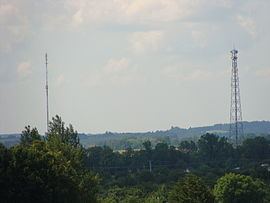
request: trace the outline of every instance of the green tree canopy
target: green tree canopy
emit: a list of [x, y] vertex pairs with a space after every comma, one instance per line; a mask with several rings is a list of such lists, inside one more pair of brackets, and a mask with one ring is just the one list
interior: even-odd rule
[[257, 179], [253, 179], [249, 176], [242, 175], [238, 174], [230, 173], [218, 179], [217, 183], [214, 188], [214, 194], [217, 201], [221, 203], [263, 203], [266, 196], [266, 188], [265, 184], [261, 181]]
[[21, 144], [25, 145], [26, 144], [30, 144], [34, 141], [37, 140], [41, 140], [41, 137], [37, 129], [37, 128], [30, 129], [32, 128], [29, 125], [25, 127], [25, 130], [23, 130], [21, 136], [20, 140]]
[[79, 144], [78, 135], [71, 125], [66, 128], [60, 117], [56, 116], [50, 124], [50, 130], [47, 139], [42, 139], [36, 128], [31, 129], [28, 125], [21, 135], [21, 143], [9, 149], [0, 144], [0, 194], [3, 201], [10, 202], [96, 202], [98, 178], [85, 168], [83, 161], [83, 149]]
[[47, 140], [50, 142], [60, 142], [71, 145], [75, 147], [79, 147], [80, 146], [79, 137], [77, 131], [76, 132], [71, 124], [70, 123], [68, 127], [65, 127], [65, 123], [62, 120], [60, 116], [56, 115], [56, 116], [52, 118], [52, 120], [49, 124], [49, 131], [47, 136]]
[[260, 160], [265, 159], [269, 159], [270, 155], [270, 141], [263, 137], [256, 137], [252, 139], [247, 139], [245, 140], [240, 148], [241, 152], [243, 157], [250, 159], [258, 159]]
[[197, 147], [195, 142], [194, 141], [190, 141], [184, 140], [185, 141], [181, 141], [178, 148], [183, 152], [189, 153], [191, 152], [195, 152], [197, 151]]
[[145, 149], [143, 150], [150, 151], [152, 150], [152, 146], [150, 145], [152, 145], [150, 141], [148, 140], [142, 143], [142, 144], [144, 148]]
[[1, 170], [0, 183], [6, 182], [5, 187], [0, 188], [1, 197], [8, 202], [83, 202], [87, 201], [96, 202], [97, 183], [97, 178], [87, 171], [82, 168], [72, 166], [69, 159], [62, 153], [61, 149], [51, 149], [47, 143], [43, 141], [35, 141], [28, 145], [18, 145], [4, 152], [11, 154], [6, 157], [4, 169], [1, 165]]
[[191, 175], [186, 175], [183, 180], [178, 182], [173, 188], [169, 195], [169, 202], [174, 203], [212, 203], [214, 199], [211, 193], [211, 192], [202, 180], [202, 179], [194, 175], [190, 174]]
[[233, 151], [233, 148], [231, 144], [229, 143], [225, 137], [221, 137], [221, 138], [216, 135], [207, 133], [207, 134], [201, 136], [198, 142], [199, 153], [204, 157], [211, 160], [216, 159], [226, 158], [232, 155]]

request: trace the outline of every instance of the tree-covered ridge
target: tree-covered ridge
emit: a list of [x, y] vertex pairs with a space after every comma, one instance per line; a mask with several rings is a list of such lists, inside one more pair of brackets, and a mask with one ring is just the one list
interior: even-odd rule
[[222, 202], [226, 203], [233, 202], [270, 202], [269, 188], [270, 178], [270, 141], [264, 137], [247, 138], [240, 146], [235, 147], [227, 138], [208, 133], [199, 137], [197, 141], [189, 140], [183, 140], [174, 146], [163, 140], [153, 144], [150, 140], [143, 141], [140, 151], [127, 146], [123, 151], [116, 151], [107, 146], [97, 146], [85, 148], [80, 144], [79, 135], [72, 125], [66, 126], [61, 117], [55, 116], [49, 126], [49, 131], [45, 137], [40, 135], [37, 129], [28, 126], [22, 131], [20, 143], [10, 148], [0, 145], [0, 193], [2, 202], [141, 202], [159, 203], [172, 202]]
[[[93, 146], [108, 146], [114, 150], [121, 150], [125, 149], [129, 147], [136, 149], [143, 148], [142, 143], [147, 140], [151, 140], [153, 146], [154, 145], [160, 142], [165, 142], [171, 145], [178, 146], [181, 141], [186, 140], [190, 140], [197, 141], [202, 134], [211, 133], [228, 138], [229, 124], [216, 124], [211, 126], [197, 127], [191, 127], [186, 129], [177, 127], [172, 127], [168, 130], [160, 130], [148, 132], [136, 133], [127, 133], [107, 132], [99, 134], [92, 134], [78, 133], [80, 144], [87, 148]], [[243, 122], [244, 127], [245, 137], [265, 136], [270, 134], [270, 121], [254, 121], [252, 122]], [[9, 147], [19, 143], [20, 139], [20, 134], [14, 134], [6, 135], [2, 134], [0, 137], [0, 142]]]

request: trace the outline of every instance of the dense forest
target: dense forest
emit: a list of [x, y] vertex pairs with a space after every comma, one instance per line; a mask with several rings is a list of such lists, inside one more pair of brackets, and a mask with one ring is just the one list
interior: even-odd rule
[[128, 203], [145, 202], [155, 203], [176, 202], [198, 203], [205, 202], [241, 203], [270, 202], [270, 136], [257, 136], [243, 140], [240, 146], [235, 146], [225, 137], [209, 133], [201, 135], [197, 141], [189, 140], [182, 140], [177, 146], [161, 140], [154, 144], [149, 139], [143, 142], [140, 149], [134, 149], [128, 145], [125, 150], [116, 151], [107, 146], [83, 147], [81, 143], [77, 132], [72, 125], [66, 126], [60, 117], [56, 116], [51, 120], [47, 136], [41, 136], [36, 128], [25, 127], [20, 137], [20, 143], [8, 148], [0, 143], [0, 188], [1, 202], [103, 202], [112, 203], [124, 202]]

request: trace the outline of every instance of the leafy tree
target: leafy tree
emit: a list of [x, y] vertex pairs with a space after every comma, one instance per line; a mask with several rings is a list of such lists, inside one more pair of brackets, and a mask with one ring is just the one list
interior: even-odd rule
[[148, 161], [152, 159], [152, 145], [150, 141], [149, 140], [144, 142], [142, 143], [144, 144], [142, 144], [144, 148], [144, 150], [143, 155], [144, 155], [146, 160], [144, 161]]
[[257, 179], [253, 179], [249, 176], [242, 175], [238, 174], [230, 173], [218, 179], [217, 183], [214, 188], [214, 195], [217, 201], [221, 203], [244, 203], [265, 202], [264, 200], [266, 196], [266, 188], [265, 184], [261, 181]]
[[153, 192], [145, 198], [145, 203], [163, 203], [168, 202], [168, 190], [167, 190], [165, 185], [160, 186], [155, 192]]
[[197, 147], [195, 142], [193, 141], [185, 141], [187, 140], [180, 142], [179, 146], [179, 150], [183, 151], [181, 152], [188, 152], [186, 153], [195, 152], [197, 151]]
[[127, 203], [135, 203], [142, 202], [142, 198], [143, 194], [141, 190], [137, 188], [133, 187], [129, 188], [125, 188], [113, 187], [108, 191], [108, 195], [105, 196], [107, 197], [100, 198], [100, 202], [109, 203], [116, 203], [120, 202]]
[[152, 149], [151, 142], [148, 140], [142, 143], [142, 144], [145, 150], [147, 151], [151, 151]]
[[240, 150], [242, 154], [243, 157], [250, 159], [262, 160], [263, 159], [268, 159], [270, 155], [270, 141], [263, 137], [256, 137], [252, 139], [247, 139], [245, 140], [240, 148]]
[[30, 129], [32, 128], [29, 125], [25, 127], [25, 130], [23, 130], [21, 135], [20, 142], [20, 143], [24, 145], [27, 144], [31, 144], [33, 141], [37, 140], [41, 140], [41, 137], [37, 129], [37, 128]]
[[70, 123], [68, 127], [65, 127], [65, 123], [62, 120], [60, 116], [56, 115], [56, 116], [52, 118], [52, 122], [49, 123], [49, 131], [47, 136], [47, 140], [50, 142], [59, 142], [59, 141], [63, 143], [68, 144], [74, 147], [80, 147], [79, 137], [77, 131], [76, 132], [71, 124]]
[[[78, 143], [77, 132], [71, 127], [65, 128], [59, 116], [51, 124], [51, 130], [48, 139], [42, 140], [36, 128], [31, 129], [28, 125], [22, 133], [21, 144], [15, 146], [9, 149], [0, 144], [0, 194], [3, 201], [10, 202], [97, 202], [97, 186], [99, 179], [84, 167], [83, 160], [83, 151]], [[62, 126], [59, 132], [59, 126]]]
[[67, 160], [63, 156], [61, 152], [56, 153], [49, 150], [45, 142], [37, 141], [27, 147], [19, 145], [11, 149], [12, 157], [11, 163], [9, 167], [8, 175], [12, 184], [7, 193], [8, 195], [7, 200], [14, 202], [18, 202], [22, 201], [27, 202], [32, 202], [36, 201], [43, 202], [56, 201], [56, 202], [72, 200], [75, 201], [79, 197], [76, 194], [76, 183], [68, 176], [71, 176], [72, 170]]
[[169, 147], [167, 143], [161, 142], [163, 143], [159, 143], [155, 146], [155, 150], [159, 152], [163, 152], [168, 151], [168, 149]]
[[153, 156], [154, 160], [161, 161], [167, 161], [169, 157], [169, 147], [167, 143], [161, 142], [163, 143], [157, 143], [153, 152]]
[[215, 159], [226, 158], [230, 156], [232, 156], [233, 150], [232, 144], [228, 143], [227, 139], [223, 137], [221, 138], [220, 138], [216, 135], [207, 133], [207, 134], [201, 136], [201, 137], [198, 142], [199, 154], [207, 159], [213, 160]]
[[4, 200], [4, 196], [5, 198], [7, 194], [6, 192], [6, 188], [9, 188], [10, 183], [10, 177], [7, 175], [8, 173], [11, 157], [11, 154], [9, 150], [1, 143], [0, 144], [0, 197], [2, 197], [1, 200]]
[[8, 202], [88, 202], [96, 202], [97, 184], [98, 179], [88, 171], [81, 167], [73, 167], [69, 159], [62, 153], [60, 149], [51, 149], [47, 143], [43, 141], [35, 141], [30, 145], [18, 145], [5, 152], [11, 154], [5, 157], [4, 165], [1, 164], [0, 172], [1, 174], [0, 179], [0, 183], [4, 183], [0, 190], [1, 197]]
[[214, 200], [213, 196], [208, 188], [204, 183], [201, 178], [198, 177], [194, 175], [190, 174], [190, 175], [185, 176], [185, 178], [181, 181], [176, 184], [173, 188], [169, 195], [169, 202], [174, 203], [210, 203], [214, 202]]

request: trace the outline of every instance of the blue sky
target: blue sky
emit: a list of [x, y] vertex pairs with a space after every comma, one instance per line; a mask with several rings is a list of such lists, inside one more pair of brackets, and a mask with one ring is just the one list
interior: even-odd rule
[[269, 96], [270, 76], [269, 47], [270, 43], [270, 0], [93, 0], [0, 0], [0, 133], [19, 132], [27, 125], [36, 126], [42, 134], [46, 128], [45, 77], [44, 54], [48, 52], [49, 62], [50, 112], [51, 116], [58, 114], [68, 123], [72, 123], [79, 132], [128, 131], [143, 131], [165, 129], [175, 126], [183, 127], [198, 126], [229, 122], [230, 92], [230, 52], [234, 43], [239, 52], [239, 68], [241, 95], [244, 120], [270, 120]]

